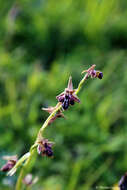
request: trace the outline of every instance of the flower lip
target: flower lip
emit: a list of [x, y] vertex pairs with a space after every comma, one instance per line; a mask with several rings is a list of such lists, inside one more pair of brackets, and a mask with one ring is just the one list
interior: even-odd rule
[[119, 182], [118, 186], [120, 187], [120, 190], [126, 190], [127, 188], [127, 173], [125, 173], [124, 177], [123, 175]]
[[52, 157], [53, 155], [52, 147], [54, 143], [53, 142], [49, 142], [48, 139], [42, 139], [38, 142], [38, 146], [37, 149], [38, 153], [42, 155], [43, 156]]
[[69, 99], [65, 99], [63, 103], [62, 102], [62, 106], [64, 110], [68, 109], [69, 105]]
[[98, 76], [99, 79], [102, 79], [103, 77], [103, 73], [101, 71]]
[[3, 167], [1, 169], [1, 171], [5, 172], [11, 170], [13, 168], [17, 161], [17, 155], [13, 155], [15, 156], [3, 156], [3, 159], [8, 161], [7, 162], [4, 166], [3, 164]]
[[70, 104], [73, 105], [74, 105], [75, 102], [73, 98], [70, 99]]

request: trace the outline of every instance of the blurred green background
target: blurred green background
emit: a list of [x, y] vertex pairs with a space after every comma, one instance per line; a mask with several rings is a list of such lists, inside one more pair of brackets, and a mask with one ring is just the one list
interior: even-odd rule
[[[66, 87], [69, 76], [72, 75], [75, 89], [81, 78], [81, 71], [87, 68], [93, 64], [96, 64], [98, 69], [103, 71], [104, 76], [103, 80], [95, 79], [89, 79], [80, 93], [81, 104], [77, 104], [69, 109], [65, 114], [68, 119], [59, 119], [52, 124], [45, 132], [45, 137], [55, 142], [53, 159], [43, 158], [38, 156], [37, 160], [32, 170], [32, 174], [39, 177], [38, 183], [34, 185], [32, 189], [37, 190], [94, 190], [98, 186], [113, 186], [127, 170], [127, 75], [127, 0], [61, 0], [14, 0], [4, 1], [0, 0], [0, 106], [0, 168], [5, 162], [2, 158], [3, 155], [11, 155], [18, 154], [19, 157], [28, 151], [36, 136], [39, 129], [49, 114], [41, 110], [42, 107], [55, 106], [57, 102], [55, 96], [59, 94]], [[0, 172], [0, 190], [14, 190], [14, 185], [19, 173], [19, 169], [13, 177], [7, 177], [5, 173]]]

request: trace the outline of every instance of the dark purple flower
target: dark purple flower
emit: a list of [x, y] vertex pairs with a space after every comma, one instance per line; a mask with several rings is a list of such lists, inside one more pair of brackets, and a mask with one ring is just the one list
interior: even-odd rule
[[68, 109], [70, 103], [70, 99], [69, 95], [65, 95], [64, 100], [62, 104], [62, 106], [64, 110]]
[[73, 98], [71, 96], [70, 101], [70, 105], [74, 105], [75, 102]]
[[68, 82], [68, 86], [69, 87], [65, 88], [64, 92], [63, 92], [55, 98], [57, 99], [57, 100], [62, 103], [62, 107], [64, 110], [68, 109], [69, 105], [74, 105], [75, 102], [78, 102], [79, 104], [80, 101], [76, 94], [75, 93], [76, 90], [74, 88], [73, 90], [72, 77], [70, 77]]
[[82, 73], [86, 72], [88, 74], [88, 78], [90, 76], [92, 78], [97, 78], [102, 79], [103, 77], [103, 73], [99, 71], [96, 71], [95, 68], [96, 65], [92, 65], [88, 70], [84, 70]]
[[121, 190], [127, 190], [127, 174], [126, 172], [124, 176], [122, 176], [121, 180], [120, 180], [118, 185], [120, 189]]
[[52, 149], [53, 143], [48, 141], [48, 139], [42, 139], [38, 142], [38, 146], [37, 149], [38, 153], [42, 155], [42, 156], [46, 156], [51, 157], [53, 156], [53, 152]]
[[17, 156], [16, 155], [14, 156], [4, 156], [3, 159], [8, 161], [7, 162], [4, 166], [3, 164], [3, 167], [1, 169], [1, 171], [6, 172], [12, 169], [16, 163], [17, 161]]

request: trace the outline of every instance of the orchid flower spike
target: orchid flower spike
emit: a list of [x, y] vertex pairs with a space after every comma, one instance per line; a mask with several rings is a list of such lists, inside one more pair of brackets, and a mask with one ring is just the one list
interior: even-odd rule
[[57, 96], [56, 97], [57, 100], [62, 103], [62, 107], [64, 110], [68, 109], [69, 105], [74, 105], [75, 102], [78, 102], [79, 104], [80, 101], [76, 94], [75, 95], [75, 91], [77, 90], [73, 89], [72, 78], [70, 75], [67, 88], [65, 88], [64, 92], [63, 92]]

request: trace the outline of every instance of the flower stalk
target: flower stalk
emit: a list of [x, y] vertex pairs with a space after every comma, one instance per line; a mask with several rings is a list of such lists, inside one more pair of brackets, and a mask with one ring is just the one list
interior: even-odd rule
[[[50, 115], [49, 116], [46, 120], [42, 126], [39, 131], [36, 139], [34, 144], [31, 146], [30, 151], [20, 158], [18, 162], [16, 164], [8, 173], [8, 175], [13, 175], [13, 174], [21, 164], [25, 161], [25, 162], [20, 172], [17, 182], [16, 186], [16, 190], [21, 190], [22, 186], [22, 183], [24, 178], [31, 168], [32, 168], [33, 164], [30, 163], [36, 158], [38, 150], [43, 155], [49, 155], [49, 151], [51, 153], [53, 153], [51, 149], [51, 144], [47, 139], [43, 139], [43, 135], [44, 131], [48, 126], [51, 122], [52, 122], [58, 117], [64, 117], [64, 116], [61, 111], [65, 111], [70, 106], [74, 105], [75, 102], [80, 102], [79, 97], [78, 99], [77, 95], [80, 91], [82, 89], [83, 85], [85, 82], [89, 77], [89, 76], [92, 78], [97, 78], [102, 79], [103, 75], [102, 72], [98, 71], [95, 70], [95, 65], [94, 65], [89, 68], [89, 69], [82, 72], [82, 73], [86, 72], [85, 76], [83, 77], [78, 86], [77, 89], [73, 89], [72, 78], [71, 76], [69, 79], [69, 80], [67, 88], [65, 88], [64, 92], [63, 92], [55, 98], [59, 101], [55, 107], [43, 108], [43, 110], [48, 111]], [[101, 74], [101, 78], [100, 76]]]
[[[20, 174], [17, 181], [16, 186], [16, 190], [21, 190], [22, 186], [22, 182], [25, 176], [29, 170], [32, 160], [35, 155], [36, 153], [37, 155], [36, 146], [37, 148], [37, 143], [40, 138], [41, 137], [44, 130], [48, 125], [49, 122], [52, 117], [54, 117], [54, 116], [61, 107], [62, 106], [58, 103], [55, 110], [52, 112], [44, 123], [42, 127], [40, 129], [38, 133], [37, 138], [34, 144], [34, 145], [31, 146], [30, 150], [30, 154], [28, 158], [25, 163], [20, 172]], [[36, 161], [36, 158], [35, 159]], [[10, 171], [11, 173], [11, 170]]]

